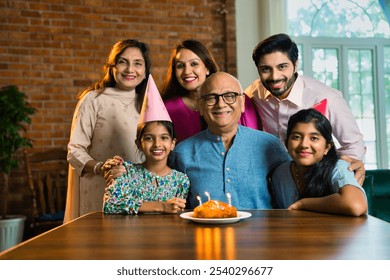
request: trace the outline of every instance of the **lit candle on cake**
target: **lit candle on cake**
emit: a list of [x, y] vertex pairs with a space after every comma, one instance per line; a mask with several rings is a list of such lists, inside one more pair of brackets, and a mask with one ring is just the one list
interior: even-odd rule
[[231, 206], [231, 194], [230, 193], [226, 193], [226, 198], [227, 196], [229, 206]]
[[199, 196], [197, 196], [197, 200], [199, 201], [199, 205], [202, 205], [201, 197]]
[[206, 190], [205, 195], [208, 197], [208, 201], [210, 201], [210, 195]]

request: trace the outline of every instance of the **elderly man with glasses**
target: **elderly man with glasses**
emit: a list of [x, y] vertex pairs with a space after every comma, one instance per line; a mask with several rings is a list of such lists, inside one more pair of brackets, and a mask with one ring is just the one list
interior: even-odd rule
[[208, 125], [207, 129], [193, 136], [178, 144], [173, 154], [174, 165], [175, 169], [185, 172], [190, 179], [191, 183], [190, 191], [187, 200], [187, 208], [192, 209], [199, 205], [198, 196], [205, 202], [205, 191], [213, 199], [227, 202], [227, 193], [231, 194], [231, 203], [238, 209], [271, 209], [271, 197], [267, 187], [268, 176], [273, 169], [290, 158], [280, 141], [273, 135], [260, 131], [251, 129], [238, 124], [241, 115], [245, 109], [243, 90], [238, 80], [229, 74], [222, 72], [218, 72], [211, 75], [205, 82], [201, 88], [198, 103], [198, 108]]

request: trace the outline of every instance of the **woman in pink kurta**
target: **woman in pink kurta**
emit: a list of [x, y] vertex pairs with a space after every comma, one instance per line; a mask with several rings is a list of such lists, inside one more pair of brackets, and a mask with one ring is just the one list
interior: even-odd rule
[[[208, 76], [218, 71], [218, 67], [211, 53], [206, 46], [196, 40], [185, 40], [179, 42], [175, 47], [172, 52], [167, 73], [162, 90], [162, 94], [165, 104], [173, 123], [178, 142], [182, 141], [206, 128], [206, 124], [197, 110], [197, 106], [198, 92], [201, 86]], [[245, 110], [240, 120], [240, 124], [255, 129], [261, 129], [261, 125], [260, 120], [251, 99], [245, 95]]]
[[70, 139], [68, 146], [68, 162], [70, 163], [66, 206], [64, 222], [67, 222], [89, 212], [102, 210], [104, 190], [106, 185], [101, 168], [104, 162], [115, 155], [120, 155], [127, 161], [137, 163], [142, 161], [142, 155], [136, 147], [135, 142], [137, 125], [147, 81], [150, 71], [150, 59], [148, 46], [144, 43], [130, 39], [118, 42], [114, 45], [103, 69], [104, 73], [103, 79], [86, 90], [79, 96], [79, 101], [75, 110], [73, 118]]
[[164, 101], [165, 105], [174, 125], [175, 132], [178, 143], [179, 142], [188, 138], [194, 135], [202, 130], [202, 123], [201, 117], [198, 111], [192, 110], [186, 106], [181, 97], [175, 97], [177, 98], [172, 98]]

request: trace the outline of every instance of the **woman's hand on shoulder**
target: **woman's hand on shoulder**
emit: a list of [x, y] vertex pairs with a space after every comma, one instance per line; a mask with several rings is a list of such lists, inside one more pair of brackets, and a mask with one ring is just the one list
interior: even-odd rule
[[126, 172], [126, 168], [122, 165], [124, 161], [120, 156], [114, 156], [113, 158], [109, 159], [108, 158], [104, 164], [103, 163], [102, 169], [104, 173], [104, 178], [106, 182], [107, 185], [110, 185], [115, 179], [119, 177]]
[[105, 163], [104, 163], [102, 167], [103, 171], [109, 170], [114, 166], [123, 165], [121, 164], [125, 161], [121, 157], [116, 155], [112, 158], [107, 159]]

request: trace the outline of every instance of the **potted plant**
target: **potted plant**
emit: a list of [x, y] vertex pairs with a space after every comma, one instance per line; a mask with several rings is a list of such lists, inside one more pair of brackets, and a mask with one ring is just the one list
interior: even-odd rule
[[[19, 160], [15, 158], [15, 153], [24, 147], [32, 146], [30, 139], [24, 137], [22, 133], [26, 131], [25, 124], [30, 124], [31, 120], [29, 116], [35, 113], [35, 109], [31, 107], [26, 101], [26, 95], [19, 91], [17, 87], [12, 85], [0, 88], [0, 209], [0, 251], [1, 251], [13, 246], [22, 241], [25, 217], [15, 216], [8, 215], [7, 208], [7, 201], [9, 189], [9, 177], [12, 171], [18, 167]], [[21, 233], [15, 233], [15, 226], [21, 226]]]

